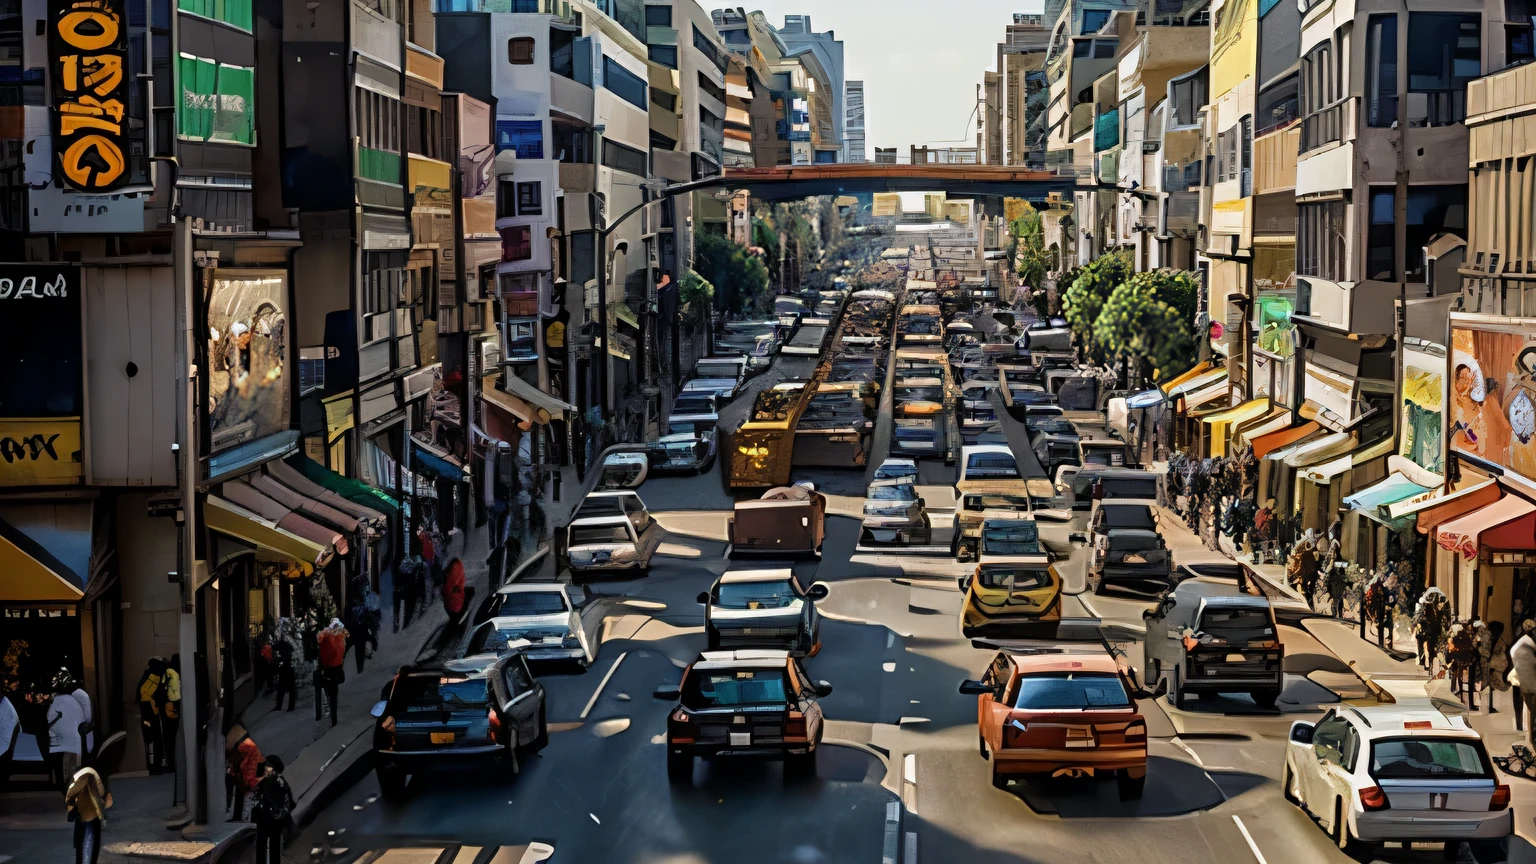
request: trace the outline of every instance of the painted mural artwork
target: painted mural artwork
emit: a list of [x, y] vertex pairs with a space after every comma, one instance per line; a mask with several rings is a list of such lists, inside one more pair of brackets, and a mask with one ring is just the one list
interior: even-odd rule
[[1476, 328], [1453, 326], [1450, 395], [1450, 444], [1457, 450], [1513, 470], [1526, 477], [1536, 477], [1536, 337], [1531, 336], [1529, 322], [1516, 326], [1483, 325]]
[[1398, 454], [1433, 473], [1443, 472], [1444, 444], [1442, 439], [1444, 359], [1424, 352], [1407, 351], [1403, 375], [1402, 434]]
[[287, 335], [287, 279], [280, 271], [215, 271], [208, 303], [209, 418], [213, 450], [218, 451], [289, 429], [289, 380], [286, 373]]

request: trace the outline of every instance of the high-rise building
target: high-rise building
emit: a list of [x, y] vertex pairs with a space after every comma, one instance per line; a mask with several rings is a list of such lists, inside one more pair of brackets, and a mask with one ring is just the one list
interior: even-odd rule
[[811, 121], [816, 138], [812, 160], [818, 163], [847, 161], [846, 133], [845, 64], [843, 42], [835, 38], [833, 31], [814, 32], [810, 15], [786, 15], [784, 26], [777, 32], [790, 57], [812, 55], [806, 58], [807, 71], [817, 84], [810, 97]]
[[846, 83], [845, 98], [847, 107], [846, 122], [846, 138], [848, 157], [847, 161], [857, 163], [867, 162], [865, 127], [865, 103], [864, 82], [860, 80], [851, 80]]

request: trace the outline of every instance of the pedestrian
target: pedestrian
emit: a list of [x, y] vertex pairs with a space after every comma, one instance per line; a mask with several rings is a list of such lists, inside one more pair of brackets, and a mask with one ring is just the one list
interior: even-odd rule
[[256, 864], [280, 864], [285, 835], [291, 831], [293, 823], [292, 813], [296, 806], [292, 790], [282, 773], [284, 768], [282, 760], [277, 755], [271, 755], [266, 758], [262, 776], [255, 788], [251, 816], [256, 828]]
[[1430, 587], [1421, 596], [1416, 604], [1412, 621], [1414, 633], [1418, 648], [1418, 661], [1427, 671], [1434, 672], [1433, 666], [1443, 647], [1450, 620], [1449, 598], [1437, 587]]
[[245, 805], [247, 793], [255, 789], [260, 777], [260, 767], [263, 763], [262, 755], [258, 746], [249, 736], [244, 726], [237, 722], [226, 735], [226, 756], [225, 777], [226, 805], [230, 813], [228, 821], [245, 821]]
[[347, 631], [349, 635], [349, 644], [352, 649], [357, 673], [361, 674], [364, 670], [366, 652], [367, 634], [366, 609], [359, 603], [354, 605], [349, 609]]
[[1485, 635], [1479, 646], [1482, 655], [1481, 660], [1486, 698], [1485, 706], [1489, 714], [1497, 712], [1494, 703], [1494, 693], [1509, 689], [1508, 675], [1509, 669], [1509, 641], [1505, 634], [1504, 622], [1496, 621], [1488, 621], [1484, 630]]
[[149, 659], [144, 673], [140, 680], [137, 693], [147, 768], [150, 774], [157, 775], [162, 772], [164, 763], [162, 724], [159, 705], [163, 699], [157, 695], [163, 684], [164, 658], [156, 656]]
[[76, 864], [96, 864], [100, 852], [102, 827], [105, 821], [105, 813], [113, 804], [112, 798], [99, 774], [93, 767], [80, 768], [71, 776], [65, 795], [67, 817], [73, 824], [73, 838]]
[[10, 681], [0, 681], [0, 789], [6, 785], [11, 771], [16, 743], [19, 739], [20, 731], [20, 717], [8, 694]]
[[163, 700], [161, 704], [162, 732], [163, 745], [165, 750], [165, 762], [168, 769], [174, 771], [176, 767], [176, 741], [181, 711], [181, 692], [180, 659], [179, 654], [173, 654], [164, 674]]
[[55, 692], [66, 692], [73, 697], [80, 707], [82, 717], [80, 727], [82, 742], [82, 763], [88, 762], [95, 749], [94, 726], [92, 701], [76, 677], [68, 668], [61, 668], [56, 675], [54, 681]]
[[340, 621], [334, 617], [330, 624], [317, 635], [318, 660], [313, 679], [315, 691], [315, 721], [322, 720], [323, 699], [330, 708], [331, 725], [336, 727], [338, 718], [338, 696], [339, 686], [344, 680], [344, 664], [348, 633]]
[[275, 686], [275, 655], [270, 635], [263, 635], [258, 637], [253, 662], [256, 693], [258, 695]]
[[441, 576], [437, 566], [438, 562], [436, 544], [434, 534], [428, 526], [424, 525], [418, 529], [417, 535], [421, 551], [420, 556], [430, 577], [434, 590], [440, 583]]
[[[1536, 628], [1536, 622], [1526, 618], [1520, 625], [1520, 636], [1509, 652], [1510, 666], [1509, 681], [1514, 686], [1515, 704], [1515, 727], [1517, 731], [1525, 731], [1526, 745], [1536, 750], [1536, 641], [1532, 635]], [[1530, 723], [1524, 723], [1524, 719], [1529, 719]]]
[[82, 738], [83, 713], [80, 705], [67, 689], [60, 689], [69, 685], [69, 681], [57, 681], [47, 714], [50, 757], [60, 790], [67, 789], [82, 764], [83, 743]]
[[296, 675], [293, 646], [284, 629], [280, 627], [274, 638], [276, 642], [276, 702], [273, 710], [283, 710], [284, 697], [287, 697], [288, 707], [284, 710], [293, 711], [296, 705]]
[[1331, 606], [1331, 613], [1334, 618], [1343, 618], [1345, 597], [1349, 587], [1349, 578], [1345, 563], [1329, 556], [1331, 562], [1327, 568], [1325, 589], [1329, 595]]

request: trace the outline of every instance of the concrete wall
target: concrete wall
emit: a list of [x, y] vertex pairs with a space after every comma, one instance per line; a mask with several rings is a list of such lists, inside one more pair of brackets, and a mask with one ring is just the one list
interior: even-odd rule
[[[121, 648], [118, 659], [119, 668], [113, 671], [122, 683], [120, 707], [128, 737], [123, 770], [143, 770], [146, 764], [142, 737], [138, 730], [137, 685], [150, 657], [158, 655], [168, 658], [179, 650], [179, 586], [168, 581], [166, 574], [177, 569], [175, 520], [147, 515], [147, 493], [131, 492], [116, 496], [116, 553], [121, 593]], [[190, 669], [190, 658], [184, 658], [183, 669]], [[101, 716], [108, 716], [104, 706], [98, 707]]]

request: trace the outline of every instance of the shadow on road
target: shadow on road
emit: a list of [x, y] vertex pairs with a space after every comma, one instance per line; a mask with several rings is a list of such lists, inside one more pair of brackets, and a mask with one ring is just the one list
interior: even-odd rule
[[[1036, 813], [1057, 815], [1063, 818], [1142, 818], [1179, 816], [1216, 807], [1226, 800], [1223, 790], [1200, 767], [1187, 762], [1149, 755], [1146, 787], [1142, 798], [1123, 802], [1119, 800], [1117, 784], [1110, 777], [1094, 778], [1034, 778], [1010, 781], [1008, 792], [1017, 796]], [[1254, 785], [1264, 782], [1264, 778], [1256, 777]]]

